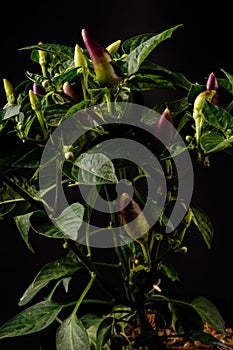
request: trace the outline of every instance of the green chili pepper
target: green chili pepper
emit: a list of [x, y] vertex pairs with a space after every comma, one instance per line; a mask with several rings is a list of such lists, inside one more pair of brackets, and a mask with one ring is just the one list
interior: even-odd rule
[[41, 104], [39, 99], [35, 93], [31, 90], [29, 90], [29, 98], [32, 109], [36, 114], [42, 130], [44, 136], [46, 137], [47, 135], [47, 129], [43, 114], [42, 113], [41, 108]]
[[9, 104], [14, 104], [16, 101], [16, 97], [15, 90], [13, 86], [7, 79], [3, 79], [4, 89], [6, 94], [7, 100]]
[[121, 40], [118, 40], [114, 42], [107, 46], [106, 49], [111, 56], [113, 56], [118, 50], [121, 44]]
[[198, 146], [200, 142], [201, 133], [204, 120], [204, 116], [202, 112], [205, 100], [207, 100], [211, 102], [216, 93], [216, 90], [206, 90], [199, 93], [194, 102], [193, 114], [194, 122], [195, 120], [196, 138], [196, 142]]
[[85, 69], [88, 67], [87, 60], [87, 59], [83, 52], [81, 48], [77, 43], [75, 46], [74, 59], [74, 63], [75, 67], [81, 68], [79, 67], [81, 67]]
[[[47, 55], [48, 53], [46, 51], [42, 50], [38, 50], [39, 58], [39, 63], [41, 67], [42, 71], [42, 73], [43, 77], [47, 77]], [[39, 44], [40, 45], [42, 45], [41, 41]]]

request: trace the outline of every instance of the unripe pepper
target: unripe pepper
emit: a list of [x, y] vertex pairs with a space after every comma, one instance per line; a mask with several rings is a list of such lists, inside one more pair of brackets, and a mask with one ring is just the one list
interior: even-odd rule
[[87, 60], [87, 59], [83, 52], [81, 48], [78, 44], [75, 45], [74, 58], [74, 63], [75, 67], [80, 68], [80, 67], [86, 69], [88, 67]]
[[216, 92], [216, 93], [212, 99], [211, 102], [216, 105], [218, 105], [219, 97], [219, 85], [216, 77], [214, 73], [212, 72], [209, 76], [207, 80], [206, 86], [206, 90], [215, 90]]
[[148, 270], [150, 269], [150, 263], [151, 265], [150, 257], [150, 253], [148, 247], [148, 236], [150, 228], [149, 224], [143, 212], [137, 202], [127, 193], [122, 193], [119, 203], [120, 214], [123, 226], [126, 232], [131, 239], [137, 241], [140, 245], [142, 249], [143, 254], [145, 263]]
[[216, 90], [206, 90], [199, 93], [194, 102], [193, 115], [193, 117], [195, 122], [196, 136], [196, 141], [198, 146], [200, 142], [201, 133], [204, 120], [204, 116], [202, 112], [205, 100], [207, 100], [210, 102], [211, 102], [216, 93]]
[[4, 89], [6, 94], [7, 100], [9, 104], [14, 104], [16, 101], [16, 97], [15, 90], [13, 86], [7, 79], [3, 79]]
[[85, 46], [89, 54], [90, 58], [92, 62], [96, 77], [96, 80], [103, 86], [111, 87], [119, 81], [119, 78], [114, 69], [111, 63], [112, 62], [112, 58], [108, 51], [85, 29], [82, 30], [82, 35]]
[[165, 145], [166, 146], [170, 144], [172, 140], [173, 136], [173, 124], [172, 117], [170, 111], [168, 107], [165, 108], [165, 109], [158, 119], [155, 125], [154, 132], [155, 137], [162, 141]]
[[40, 125], [44, 136], [46, 137], [47, 135], [47, 129], [43, 114], [42, 113], [41, 108], [41, 104], [39, 99], [35, 93], [31, 90], [29, 90], [29, 98], [32, 109], [36, 114]]
[[[43, 77], [47, 77], [47, 59], [46, 61], [47, 56], [47, 52], [43, 50], [38, 50], [39, 58], [39, 63], [41, 67], [42, 71], [42, 73]], [[40, 45], [42, 45], [41, 41], [39, 44]]]
[[114, 42], [107, 46], [106, 49], [111, 56], [113, 56], [118, 50], [121, 44], [121, 40], [118, 40]]

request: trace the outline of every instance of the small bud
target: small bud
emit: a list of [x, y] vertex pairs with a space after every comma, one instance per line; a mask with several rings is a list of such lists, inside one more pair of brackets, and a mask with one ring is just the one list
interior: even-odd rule
[[74, 158], [74, 156], [73, 152], [69, 151], [70, 152], [66, 152], [64, 155], [66, 160], [70, 160]]

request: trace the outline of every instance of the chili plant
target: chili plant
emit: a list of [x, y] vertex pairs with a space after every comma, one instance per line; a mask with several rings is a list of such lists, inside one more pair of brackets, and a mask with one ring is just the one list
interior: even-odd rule
[[[156, 349], [163, 346], [166, 336], [160, 336], [160, 329], [171, 326], [177, 335], [206, 343], [224, 347], [222, 342], [204, 331], [204, 321], [226, 335], [223, 318], [213, 303], [201, 295], [189, 301], [172, 298], [163, 281], [179, 281], [179, 274], [172, 263], [173, 255], [189, 253], [193, 227], [197, 227], [206, 245], [210, 250], [214, 229], [209, 217], [203, 210], [192, 203], [193, 175], [196, 169], [211, 165], [211, 159], [217, 152], [226, 152], [232, 156], [233, 126], [232, 111], [233, 75], [222, 69], [217, 77], [212, 71], [200, 84], [191, 82], [183, 74], [172, 71], [153, 62], [150, 55], [182, 25], [177, 25], [158, 34], [154, 33], [140, 34], [124, 41], [118, 40], [105, 47], [85, 28], [81, 33], [82, 41], [73, 48], [64, 45], [41, 43], [21, 48], [28, 51], [36, 72], [25, 71], [25, 80], [16, 85], [5, 78], [3, 82], [7, 100], [1, 111], [1, 156], [0, 171], [1, 220], [13, 220], [28, 249], [34, 251], [30, 238], [32, 233], [42, 235], [61, 244], [61, 258], [50, 261], [38, 271], [18, 302], [22, 311], [0, 326], [0, 339], [37, 333], [52, 325], [57, 325], [54, 342], [57, 349], [142, 349]], [[165, 100], [149, 108], [145, 104], [145, 91], [164, 92]], [[83, 313], [81, 305], [99, 304], [99, 313]], [[16, 146], [10, 154], [3, 145], [10, 142]], [[98, 255], [99, 248], [105, 248], [109, 259]], [[221, 105], [221, 96], [227, 94], [227, 106]], [[177, 95], [172, 100], [167, 97], [171, 91]], [[77, 282], [85, 280], [84, 286]], [[36, 299], [41, 295], [42, 301]]]

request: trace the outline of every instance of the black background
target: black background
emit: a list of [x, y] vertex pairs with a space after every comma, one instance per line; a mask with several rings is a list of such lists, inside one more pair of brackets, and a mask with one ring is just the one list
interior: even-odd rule
[[[232, 31], [232, 19], [230, 2], [222, 1], [215, 4], [196, 1], [160, 1], [144, 0], [140, 2], [131, 1], [117, 1], [113, 2], [104, 0], [92, 2], [82, 1], [17, 3], [5, 3], [0, 19], [1, 33], [0, 74], [0, 104], [5, 105], [5, 96], [1, 82], [5, 77], [15, 86], [23, 79], [26, 70], [33, 70], [34, 66], [30, 59], [27, 51], [18, 51], [23, 47], [40, 42], [47, 43], [58, 43], [74, 47], [77, 42], [82, 46], [81, 31], [83, 27], [92, 32], [105, 46], [118, 39], [124, 40], [134, 35], [150, 32], [157, 33], [178, 24], [184, 25], [174, 32], [173, 36], [156, 49], [155, 62], [175, 71], [183, 73], [193, 82], [204, 83], [206, 78], [212, 71], [219, 76], [221, 68], [233, 74]], [[171, 286], [171, 293], [186, 297], [203, 295], [215, 302], [227, 323], [233, 326], [232, 312], [233, 308], [233, 270], [232, 187], [232, 157], [220, 154], [212, 162], [210, 168], [202, 170], [196, 174], [193, 196], [194, 200], [208, 213], [215, 227], [215, 232], [212, 250], [208, 250], [198, 234], [194, 235], [194, 242], [187, 256], [175, 260], [180, 276], [180, 284]], [[0, 295], [0, 325], [20, 310], [17, 302], [40, 268], [47, 262], [59, 257], [59, 247], [49, 240], [41, 237], [33, 237], [33, 243], [36, 254], [31, 253], [26, 247], [12, 222], [0, 223], [0, 274], [1, 278]], [[39, 339], [44, 337], [44, 332], [38, 335], [0, 341], [0, 350], [14, 349], [20, 345], [25, 349], [39, 349]], [[152, 94], [151, 99], [158, 97]]]

